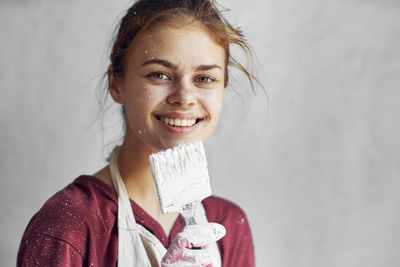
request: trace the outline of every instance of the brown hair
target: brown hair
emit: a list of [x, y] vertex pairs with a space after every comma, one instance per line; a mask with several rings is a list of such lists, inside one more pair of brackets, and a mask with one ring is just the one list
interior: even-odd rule
[[230, 56], [229, 49], [229, 45], [234, 44], [240, 46], [252, 61], [252, 53], [242, 33], [239, 29], [234, 27], [222, 16], [221, 12], [217, 9], [215, 1], [211, 0], [139, 0], [130, 8], [122, 19], [113, 43], [110, 59], [114, 77], [123, 77], [125, 72], [128, 51], [132, 43], [147, 29], [151, 26], [162, 23], [171, 22], [173, 23], [188, 20], [196, 21], [202, 23], [209, 31], [212, 37], [214, 37], [215, 41], [225, 48], [227, 61], [225, 75], [225, 87], [228, 83], [228, 65], [232, 65], [244, 73], [247, 77], [253, 90], [255, 77], [242, 65], [236, 60]]

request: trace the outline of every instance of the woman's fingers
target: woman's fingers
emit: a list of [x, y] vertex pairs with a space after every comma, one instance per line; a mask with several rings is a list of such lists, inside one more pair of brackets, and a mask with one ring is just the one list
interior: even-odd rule
[[216, 267], [215, 263], [217, 259], [214, 259], [213, 255], [208, 248], [204, 248], [197, 250], [190, 249], [184, 248], [179, 248], [168, 252], [164, 257], [162, 261], [162, 267], [183, 267], [181, 266], [190, 267], [198, 267], [209, 266]]
[[215, 257], [220, 256], [213, 253], [208, 245], [218, 240], [224, 236], [226, 232], [225, 227], [216, 223], [209, 223], [202, 225], [193, 225], [187, 226], [175, 237], [162, 261], [162, 266], [165, 267], [192, 266], [196, 266], [200, 267], [207, 266], [217, 266], [218, 259]]
[[226, 233], [225, 227], [223, 225], [215, 223], [210, 223], [202, 225], [193, 225], [185, 226], [182, 232], [177, 235], [178, 241], [179, 246], [183, 248], [203, 247], [209, 244], [217, 241], [223, 237]]

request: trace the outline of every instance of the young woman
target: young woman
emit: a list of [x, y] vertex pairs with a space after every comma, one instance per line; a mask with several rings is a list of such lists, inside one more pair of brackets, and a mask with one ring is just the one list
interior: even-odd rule
[[248, 48], [240, 32], [231, 26], [222, 16], [211, 0], [142, 0], [135, 3], [122, 19], [110, 56], [110, 65], [107, 71], [108, 79], [108, 89], [114, 101], [122, 105], [126, 129], [123, 144], [114, 150], [110, 158], [110, 164], [95, 174], [80, 176], [72, 183], [49, 199], [30, 222], [22, 238], [17, 261], [17, 266], [230, 266], [254, 266], [254, 254], [251, 234], [245, 214], [239, 207], [229, 201], [213, 196], [204, 200], [200, 208], [198, 221], [204, 221], [201, 227], [184, 227], [183, 219], [177, 213], [161, 215], [156, 189], [147, 157], [152, 153], [181, 144], [200, 140], [204, 141], [211, 135], [218, 121], [228, 80], [228, 65], [233, 64], [240, 68], [252, 82], [251, 75], [239, 64], [230, 57], [229, 46], [235, 44]]

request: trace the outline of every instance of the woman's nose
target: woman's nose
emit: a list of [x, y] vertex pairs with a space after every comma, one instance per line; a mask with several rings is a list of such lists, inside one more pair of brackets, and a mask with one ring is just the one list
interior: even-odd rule
[[175, 106], [179, 106], [185, 108], [192, 106], [196, 103], [196, 99], [194, 89], [190, 84], [186, 81], [181, 80], [181, 81], [175, 83], [173, 89], [171, 93], [168, 97], [167, 99], [168, 103], [173, 105]]

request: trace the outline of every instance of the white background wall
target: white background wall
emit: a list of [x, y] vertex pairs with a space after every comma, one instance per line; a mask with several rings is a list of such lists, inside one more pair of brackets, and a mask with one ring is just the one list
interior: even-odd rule
[[[245, 83], [235, 83], [244, 100], [230, 93], [227, 97], [223, 116], [215, 134], [206, 146], [214, 192], [237, 203], [247, 212], [252, 228], [256, 251], [257, 266], [302, 267], [356, 267], [400, 267], [400, 196], [399, 192], [400, 154], [400, 52], [400, 1], [391, 0], [310, 0], [292, 1], [286, 0], [232, 1], [224, 0], [223, 4], [232, 9], [228, 16], [234, 25], [241, 26], [257, 54], [259, 76], [271, 96], [268, 104], [262, 93], [249, 94]], [[107, 137], [103, 139], [96, 116], [97, 101], [95, 96], [96, 86], [107, 64], [106, 48], [114, 27], [130, 1], [60, 0], [12, 1], [1, 0], [0, 5], [0, 149], [1, 153], [0, 168], [0, 246], [1, 266], [13, 266], [21, 236], [30, 218], [50, 196], [81, 174], [91, 174], [104, 165], [104, 148], [111, 140]]]

